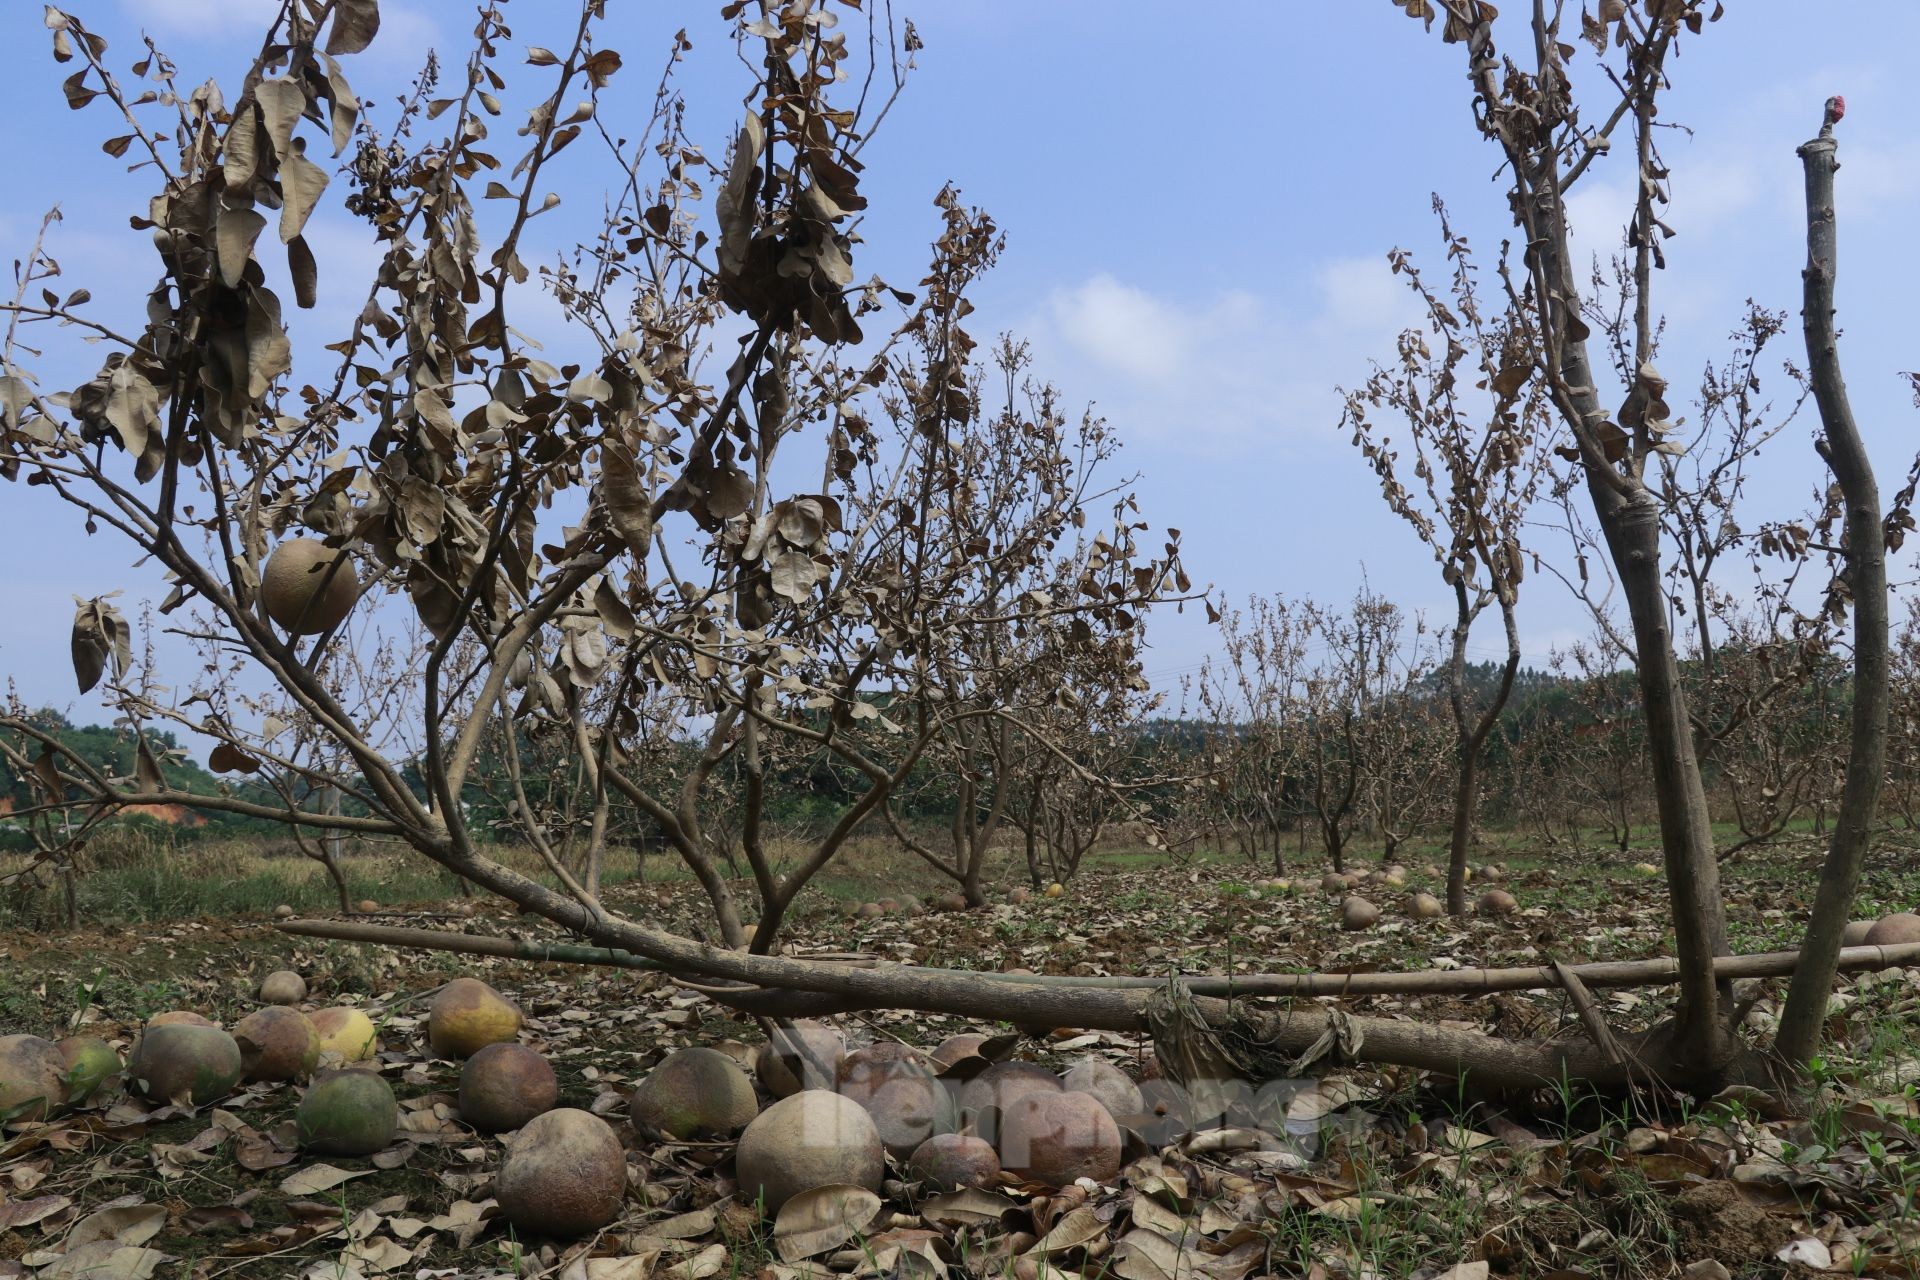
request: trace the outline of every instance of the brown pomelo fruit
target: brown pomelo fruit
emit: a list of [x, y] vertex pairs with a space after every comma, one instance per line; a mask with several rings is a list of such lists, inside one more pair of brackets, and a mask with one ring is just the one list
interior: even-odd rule
[[1067, 1092], [1027, 1096], [1006, 1113], [998, 1150], [1004, 1167], [1029, 1180], [1061, 1188], [1084, 1176], [1103, 1183], [1114, 1179], [1120, 1170], [1121, 1140], [1117, 1124], [1103, 1106], [1088, 1094]]
[[1010, 1060], [993, 1064], [965, 1083], [959, 1093], [960, 1118], [989, 1143], [997, 1141], [1006, 1115], [1027, 1097], [1059, 1093], [1062, 1087], [1059, 1077], [1045, 1067], [1029, 1061]]
[[1349, 895], [1342, 901], [1341, 916], [1342, 928], [1349, 931], [1359, 931], [1371, 928], [1379, 921], [1381, 913], [1378, 907], [1358, 895]]
[[943, 913], [966, 912], [969, 908], [968, 901], [963, 893], [954, 892], [941, 895], [934, 900], [934, 909]]
[[0, 1122], [41, 1120], [66, 1103], [68, 1096], [67, 1063], [56, 1043], [37, 1036], [17, 1034], [0, 1037]]
[[381, 911], [381, 904], [375, 900], [369, 899], [363, 899], [356, 904], [355, 909], [359, 914], [375, 914]]
[[274, 909], [273, 914], [276, 919], [290, 919], [294, 917], [295, 913], [294, 908], [288, 904], [279, 904]]
[[173, 1010], [156, 1014], [149, 1019], [146, 1025], [152, 1027], [171, 1025], [186, 1025], [204, 1027], [218, 1027], [216, 1023], [200, 1014], [189, 1010]]
[[1490, 889], [1481, 895], [1477, 901], [1476, 908], [1479, 915], [1490, 918], [1509, 915], [1518, 909], [1518, 903], [1512, 894], [1500, 889]]
[[1920, 942], [1920, 916], [1913, 913], [1901, 912], [1887, 915], [1875, 922], [1867, 932], [1865, 941], [1867, 945], [1884, 946]]
[[989, 1142], [976, 1136], [950, 1133], [933, 1135], [915, 1149], [908, 1161], [908, 1174], [912, 1179], [926, 1183], [942, 1192], [981, 1186], [1001, 1172], [1001, 1165], [997, 1153]]
[[483, 1047], [466, 1061], [462, 1068], [458, 1094], [458, 1110], [463, 1120], [482, 1132], [495, 1133], [518, 1129], [556, 1106], [558, 1094], [556, 1073], [546, 1058], [535, 1050], [517, 1043], [497, 1043]]
[[1417, 892], [1408, 896], [1407, 903], [1407, 914], [1414, 919], [1439, 919], [1444, 913], [1444, 907], [1434, 895], [1424, 892]]
[[858, 919], [868, 920], [880, 918], [886, 914], [885, 908], [882, 904], [874, 902], [868, 902], [861, 905], [857, 910], [856, 915]]
[[946, 1038], [928, 1055], [936, 1069], [943, 1072], [951, 1068], [956, 1062], [978, 1055], [980, 1050], [988, 1041], [989, 1037], [976, 1033], [960, 1033]]
[[105, 1040], [95, 1036], [82, 1035], [64, 1038], [56, 1043], [65, 1067], [66, 1103], [76, 1106], [87, 1101], [105, 1085], [121, 1074], [123, 1065], [119, 1055]]
[[127, 1066], [130, 1085], [150, 1102], [165, 1103], [184, 1098], [197, 1107], [227, 1096], [240, 1081], [245, 1067], [236, 1038], [216, 1027], [176, 1022], [149, 1026], [136, 1044]]
[[1500, 863], [1489, 863], [1483, 865], [1479, 870], [1479, 877], [1488, 884], [1497, 884], [1505, 880], [1505, 868]]
[[241, 1049], [245, 1079], [250, 1082], [295, 1080], [311, 1075], [322, 1049], [318, 1031], [304, 1014], [282, 1005], [268, 1005], [249, 1014], [234, 1026], [233, 1037]]
[[1141, 1114], [1144, 1105], [1140, 1087], [1117, 1066], [1101, 1058], [1089, 1056], [1079, 1060], [1062, 1075], [1061, 1080], [1065, 1091], [1085, 1093], [1099, 1101], [1116, 1121]]
[[1324, 892], [1345, 894], [1351, 886], [1345, 873], [1330, 871], [1323, 875], [1321, 882], [1321, 887]]
[[[1193, 1129], [1191, 1100], [1184, 1089], [1172, 1082], [1150, 1075], [1139, 1083], [1144, 1106], [1141, 1115], [1124, 1119], [1128, 1129], [1137, 1134], [1149, 1147], [1158, 1148], [1183, 1140]], [[1149, 1058], [1147, 1067], [1157, 1071], [1157, 1059]]]
[[296, 1005], [307, 997], [307, 984], [299, 973], [289, 970], [280, 970], [268, 974], [262, 981], [258, 990], [258, 998], [264, 1004], [280, 1006]]
[[296, 1137], [301, 1148], [320, 1154], [343, 1156], [368, 1156], [391, 1144], [398, 1127], [398, 1105], [390, 1085], [378, 1073], [360, 1068], [322, 1072], [309, 1086], [296, 1113]]
[[1008, 900], [1011, 904], [1018, 905], [1028, 903], [1032, 897], [1032, 892], [1027, 886], [1018, 886], [1008, 892]]
[[838, 1093], [867, 1111], [888, 1153], [904, 1160], [926, 1138], [953, 1128], [951, 1097], [924, 1057], [909, 1047], [883, 1043], [856, 1050], [843, 1059], [837, 1077]]
[[378, 1049], [377, 1032], [370, 1018], [358, 1008], [340, 1006], [320, 1010], [309, 1017], [320, 1037], [322, 1054], [336, 1058], [342, 1063], [362, 1062], [371, 1058]]
[[803, 1191], [822, 1186], [854, 1185], [878, 1192], [886, 1165], [882, 1140], [867, 1110], [848, 1098], [823, 1090], [806, 1090], [771, 1105], [746, 1127], [735, 1150], [740, 1195], [749, 1204], [759, 1203], [769, 1215], [776, 1213], [789, 1199]]
[[311, 538], [291, 538], [279, 544], [269, 558], [261, 574], [261, 597], [269, 617], [292, 635], [320, 634], [338, 625], [350, 613], [359, 596], [359, 584], [351, 556]]
[[1843, 946], [1849, 946], [1866, 945], [1866, 939], [1877, 921], [1868, 921], [1856, 920], [1848, 923], [1845, 927], [1843, 933]]
[[821, 1023], [802, 1020], [785, 1027], [776, 1026], [768, 1042], [761, 1046], [755, 1058], [755, 1073], [762, 1086], [777, 1098], [784, 1098], [806, 1089], [832, 1089], [836, 1083], [840, 1064], [846, 1053], [845, 1039], [838, 1030]]
[[489, 1044], [515, 1040], [522, 1022], [520, 1010], [487, 984], [471, 977], [451, 980], [435, 994], [429, 1004], [428, 1035], [431, 1048], [439, 1056], [464, 1059]]
[[495, 1182], [495, 1196], [503, 1215], [521, 1232], [554, 1237], [581, 1237], [607, 1226], [619, 1216], [628, 1181], [625, 1153], [611, 1126], [585, 1110], [561, 1108], [534, 1117], [511, 1141]]
[[733, 1059], [712, 1048], [696, 1047], [675, 1050], [654, 1067], [629, 1098], [630, 1118], [641, 1132], [683, 1139], [708, 1135], [730, 1136], [746, 1126], [759, 1112], [752, 1081]]

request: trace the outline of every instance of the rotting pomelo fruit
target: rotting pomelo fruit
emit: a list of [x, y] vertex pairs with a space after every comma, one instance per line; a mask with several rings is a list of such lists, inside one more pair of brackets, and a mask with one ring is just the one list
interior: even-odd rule
[[433, 1051], [441, 1056], [464, 1059], [489, 1044], [515, 1040], [523, 1018], [519, 1009], [484, 982], [471, 978], [458, 978], [449, 982], [434, 995], [429, 1005], [428, 1038]]
[[948, 1037], [932, 1050], [929, 1056], [932, 1062], [939, 1071], [945, 1072], [962, 1060], [978, 1056], [982, 1048], [988, 1043], [989, 1037], [978, 1033], [960, 1033]]
[[850, 1053], [841, 1063], [837, 1086], [840, 1094], [868, 1111], [888, 1153], [903, 1160], [929, 1136], [953, 1128], [951, 1095], [923, 1056], [905, 1046], [875, 1044]]
[[1004, 1115], [1020, 1102], [1033, 1095], [1059, 1093], [1063, 1086], [1053, 1071], [1030, 1061], [1011, 1060], [993, 1064], [964, 1084], [959, 1093], [960, 1116], [982, 1137], [991, 1142], [997, 1138]]
[[1061, 1082], [1066, 1091], [1086, 1093], [1099, 1101], [1116, 1120], [1141, 1114], [1145, 1106], [1139, 1086], [1118, 1067], [1103, 1059], [1089, 1056], [1078, 1061], [1062, 1075]]
[[17, 1034], [0, 1037], [0, 1123], [15, 1120], [39, 1121], [67, 1101], [66, 1062], [58, 1047], [52, 1042], [38, 1036]]
[[1417, 892], [1408, 896], [1407, 903], [1407, 914], [1414, 919], [1436, 919], [1444, 915], [1444, 907], [1434, 895], [1424, 892]]
[[1000, 1159], [991, 1144], [978, 1136], [949, 1133], [933, 1135], [915, 1149], [908, 1162], [908, 1176], [943, 1191], [982, 1186], [1001, 1171]]
[[612, 1223], [619, 1215], [627, 1186], [626, 1154], [612, 1128], [600, 1118], [580, 1109], [563, 1108], [545, 1112], [528, 1122], [511, 1141], [495, 1182], [495, 1197], [503, 1214], [518, 1231], [546, 1236], [571, 1237], [589, 1234]]
[[343, 550], [332, 548], [313, 538], [291, 538], [280, 543], [270, 556], [261, 574], [261, 598], [269, 617], [292, 635], [310, 635], [326, 632], [345, 620], [359, 597], [359, 585], [352, 558]]
[[262, 981], [258, 990], [258, 998], [263, 1004], [288, 1006], [298, 1004], [307, 997], [307, 984], [300, 974], [291, 970], [277, 970], [267, 975]]
[[796, 1194], [820, 1186], [852, 1185], [878, 1191], [885, 1168], [884, 1149], [879, 1132], [866, 1109], [844, 1096], [823, 1090], [806, 1090], [773, 1104], [748, 1125], [736, 1147], [736, 1166], [741, 1196], [750, 1203], [759, 1203], [770, 1216]]
[[1379, 921], [1381, 913], [1378, 907], [1364, 898], [1357, 895], [1349, 895], [1343, 900], [1341, 908], [1341, 920], [1342, 928], [1348, 931], [1361, 931], [1370, 928]]
[[1884, 946], [1920, 942], [1920, 916], [1906, 911], [1887, 915], [1875, 922], [1866, 933], [1865, 940], [1867, 945]]
[[777, 1098], [787, 1097], [804, 1089], [833, 1088], [840, 1064], [846, 1054], [845, 1039], [839, 1031], [822, 1023], [805, 1020], [774, 1028], [767, 1043], [761, 1046], [755, 1057], [755, 1073], [762, 1086]]
[[319, 1154], [342, 1156], [368, 1156], [385, 1148], [394, 1138], [398, 1123], [398, 1105], [390, 1084], [376, 1072], [358, 1069], [324, 1071], [309, 1087], [296, 1112], [296, 1134], [300, 1147]]
[[342, 1063], [362, 1062], [371, 1058], [378, 1048], [376, 1029], [370, 1018], [358, 1008], [338, 1006], [317, 1011], [308, 1017], [320, 1036], [320, 1049], [323, 1059], [330, 1058]]
[[1518, 909], [1517, 901], [1512, 894], [1500, 889], [1490, 889], [1481, 895], [1476, 904], [1478, 914], [1488, 918], [1510, 915]]
[[176, 1022], [149, 1026], [137, 1042], [128, 1065], [128, 1077], [135, 1090], [152, 1102], [165, 1103], [183, 1099], [198, 1107], [226, 1096], [241, 1080], [244, 1069], [242, 1053], [234, 1037], [216, 1027]]
[[318, 1062], [322, 1047], [320, 1035], [309, 1019], [297, 1010], [281, 1005], [268, 1005], [252, 1012], [235, 1025], [233, 1036], [241, 1050], [246, 1081], [252, 1082], [297, 1080], [310, 1075]]
[[217, 1023], [194, 1011], [182, 1010], [172, 1010], [153, 1015], [146, 1024], [149, 1028], [170, 1025], [185, 1025], [203, 1027], [218, 1027]]
[[694, 1047], [674, 1051], [657, 1064], [630, 1096], [630, 1116], [637, 1129], [682, 1140], [700, 1135], [730, 1135], [739, 1131], [759, 1113], [751, 1079], [730, 1056], [710, 1048]]
[[1064, 1092], [1027, 1096], [1005, 1113], [999, 1151], [1003, 1167], [1029, 1180], [1063, 1188], [1082, 1176], [1100, 1182], [1112, 1181], [1120, 1170], [1121, 1140], [1116, 1122], [1098, 1100], [1084, 1093]]
[[121, 1072], [123, 1065], [118, 1053], [104, 1040], [96, 1036], [65, 1037], [56, 1044], [65, 1066], [66, 1103], [75, 1106], [85, 1103], [105, 1084]]
[[546, 1058], [534, 1049], [517, 1043], [501, 1043], [485, 1046], [465, 1062], [461, 1073], [458, 1097], [458, 1112], [467, 1123], [484, 1132], [502, 1132], [521, 1128], [535, 1117], [554, 1108], [558, 1094], [556, 1073]]

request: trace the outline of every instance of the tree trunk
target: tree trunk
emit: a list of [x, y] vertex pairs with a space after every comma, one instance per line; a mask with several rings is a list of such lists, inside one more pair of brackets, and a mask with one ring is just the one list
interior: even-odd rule
[[1459, 754], [1454, 813], [1450, 839], [1447, 878], [1447, 911], [1454, 916], [1464, 915], [1467, 910], [1466, 881], [1468, 854], [1471, 837], [1474, 794], [1477, 786], [1478, 750], [1468, 737], [1462, 737], [1458, 745]]
[[1834, 205], [1835, 142], [1831, 131], [1841, 109], [1835, 99], [1829, 101], [1819, 137], [1798, 149], [1804, 167], [1807, 214], [1808, 260], [1803, 277], [1803, 324], [1813, 388], [1823, 430], [1822, 449], [1842, 490], [1846, 531], [1844, 579], [1854, 618], [1854, 685], [1847, 766], [1841, 802], [1808, 929], [1775, 1040], [1775, 1055], [1794, 1068], [1803, 1067], [1816, 1053], [1844, 933], [1855, 900], [1885, 773], [1890, 666], [1885, 547], [1879, 493], [1868, 456], [1853, 417], [1841, 372], [1833, 317], [1837, 232]]

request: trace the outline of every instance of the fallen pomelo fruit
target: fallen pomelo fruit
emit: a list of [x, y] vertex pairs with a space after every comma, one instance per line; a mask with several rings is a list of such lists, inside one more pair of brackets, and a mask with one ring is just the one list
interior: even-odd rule
[[628, 1177], [624, 1150], [610, 1125], [584, 1110], [564, 1108], [545, 1112], [531, 1120], [513, 1137], [495, 1182], [495, 1196], [503, 1215], [519, 1231], [545, 1236], [574, 1237], [592, 1233], [616, 1220], [623, 1204]]
[[981, 1186], [1001, 1171], [1000, 1161], [991, 1143], [974, 1135], [936, 1134], [925, 1141], [913, 1152], [908, 1162], [909, 1176], [945, 1192]]
[[253, 1082], [297, 1080], [310, 1075], [318, 1062], [322, 1047], [320, 1035], [310, 1020], [297, 1010], [281, 1005], [268, 1005], [249, 1014], [234, 1026], [233, 1036], [241, 1050], [246, 1080]]
[[772, 1215], [798, 1193], [820, 1186], [852, 1185], [878, 1191], [885, 1168], [885, 1155], [880, 1135], [867, 1111], [852, 1100], [824, 1090], [806, 1090], [771, 1105], [748, 1125], [736, 1147], [736, 1166], [741, 1197]]
[[631, 1095], [629, 1107], [632, 1121], [642, 1131], [681, 1139], [702, 1135], [733, 1135], [759, 1114], [751, 1079], [732, 1058], [712, 1048], [697, 1047], [675, 1050], [654, 1067]]
[[460, 978], [449, 982], [434, 995], [429, 1005], [428, 1036], [433, 1051], [442, 1056], [464, 1059], [489, 1044], [512, 1041], [516, 1038], [522, 1022], [520, 1010], [484, 982], [471, 978]]
[[1003, 1166], [1021, 1176], [1055, 1187], [1065, 1187], [1083, 1176], [1104, 1183], [1116, 1177], [1120, 1169], [1121, 1139], [1116, 1122], [1096, 1099], [1084, 1093], [1065, 1092], [1030, 1096], [1013, 1106], [1004, 1118], [999, 1148]]
[[245, 1070], [241, 1051], [234, 1037], [219, 1028], [186, 1023], [150, 1024], [136, 1044], [127, 1066], [130, 1085], [151, 1102], [166, 1103], [183, 1099], [198, 1107], [227, 1096], [240, 1081]]
[[790, 1096], [806, 1088], [834, 1088], [840, 1064], [846, 1054], [845, 1040], [840, 1032], [822, 1023], [805, 1020], [774, 1028], [767, 1043], [760, 1047], [755, 1060], [755, 1073], [762, 1086], [777, 1098]]
[[315, 1153], [344, 1156], [366, 1156], [381, 1150], [391, 1143], [398, 1127], [398, 1106], [391, 1087], [378, 1073], [360, 1068], [324, 1072], [311, 1083], [296, 1112], [296, 1136], [301, 1147]]
[[547, 1059], [535, 1049], [516, 1043], [501, 1043], [485, 1046], [466, 1061], [461, 1072], [457, 1107], [462, 1118], [482, 1132], [503, 1132], [518, 1129], [556, 1105], [558, 1094], [556, 1074]]
[[106, 1083], [122, 1071], [123, 1065], [118, 1053], [104, 1040], [95, 1036], [72, 1036], [58, 1041], [56, 1045], [65, 1064], [66, 1102], [70, 1105], [78, 1105], [85, 1102]]
[[0, 1037], [0, 1123], [16, 1120], [36, 1121], [43, 1119], [67, 1101], [66, 1061], [55, 1043], [37, 1036], [18, 1034]]
[[295, 1005], [306, 999], [308, 985], [299, 973], [289, 970], [279, 970], [269, 974], [262, 980], [258, 992], [259, 1001], [269, 1005]]
[[320, 1037], [320, 1050], [323, 1057], [331, 1057], [342, 1063], [360, 1062], [371, 1058], [378, 1048], [376, 1029], [367, 1015], [357, 1008], [341, 1006], [319, 1010], [309, 1017]]

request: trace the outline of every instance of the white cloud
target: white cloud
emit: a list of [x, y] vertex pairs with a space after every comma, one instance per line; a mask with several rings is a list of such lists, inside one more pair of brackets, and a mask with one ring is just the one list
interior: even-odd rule
[[1418, 319], [1418, 308], [1382, 258], [1329, 261], [1318, 269], [1303, 305], [1289, 306], [1270, 296], [1232, 289], [1194, 298], [1157, 293], [1104, 274], [1052, 291], [1036, 321], [1022, 328], [1033, 335], [1041, 370], [1072, 397], [1099, 392], [1099, 408], [1131, 439], [1221, 448], [1261, 441], [1298, 445], [1322, 435], [1329, 440], [1340, 413], [1336, 383], [1358, 383], [1368, 372], [1369, 361], [1389, 355], [1397, 332]]

